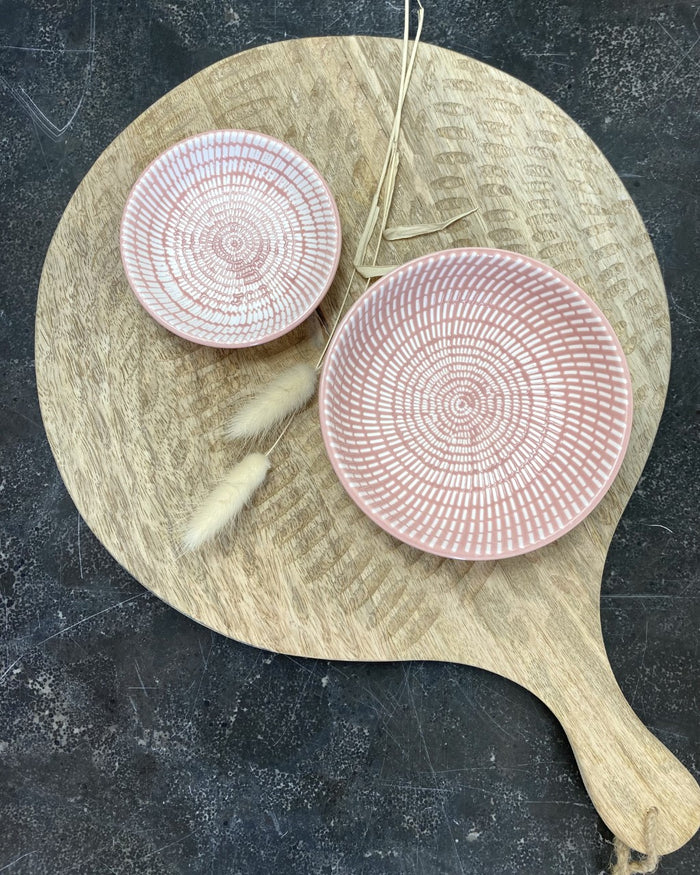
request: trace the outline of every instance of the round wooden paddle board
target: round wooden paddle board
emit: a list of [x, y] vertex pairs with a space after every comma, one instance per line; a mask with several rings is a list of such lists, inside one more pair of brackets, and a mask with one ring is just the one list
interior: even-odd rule
[[627, 457], [611, 490], [588, 518], [559, 541], [526, 556], [494, 562], [459, 562], [425, 554], [397, 541], [369, 520], [345, 494], [324, 453], [315, 402], [298, 417], [274, 454], [272, 471], [235, 529], [196, 554], [181, 555], [179, 527], [218, 477], [249, 449], [223, 441], [221, 427], [251, 390], [293, 362], [317, 360], [323, 330], [315, 318], [267, 345], [232, 352], [199, 346], [170, 334], [146, 314], [129, 289], [119, 257], [119, 222], [128, 192], [144, 167], [174, 142], [212, 128], [250, 128], [286, 141], [316, 164], [337, 199], [345, 243], [336, 280], [321, 307], [321, 321], [331, 322], [351, 272], [351, 261], [385, 154], [397, 93], [402, 45], [394, 40], [362, 37], [308, 39], [269, 45], [223, 60], [173, 90], [138, 118], [102, 154], [75, 193], [56, 231], [42, 274], [36, 326], [37, 381], [46, 431], [68, 489], [85, 521], [115, 558], [140, 582], [172, 606], [216, 631], [253, 645], [302, 656], [347, 660], [446, 660], [476, 665], [514, 679], [538, 695], [563, 723], [593, 802], [608, 826], [628, 844], [644, 851], [643, 817], [651, 806], [659, 807], [658, 849], [667, 853], [691, 838], [700, 819], [700, 796], [694, 779], [640, 723], [619, 692], [605, 655], [599, 620], [599, 586], [608, 544], [650, 449], [664, 402], [670, 359], [669, 320], [663, 284], [648, 235], [626, 190], [598, 149], [567, 115], [527, 85], [472, 59], [431, 45], [421, 45], [403, 119], [400, 168], [390, 224], [435, 222], [478, 205], [477, 213], [434, 236], [383, 244], [379, 262], [393, 265], [437, 249], [473, 245], [513, 250], [551, 264], [590, 294], [609, 318], [627, 354], [634, 389], [634, 423]]

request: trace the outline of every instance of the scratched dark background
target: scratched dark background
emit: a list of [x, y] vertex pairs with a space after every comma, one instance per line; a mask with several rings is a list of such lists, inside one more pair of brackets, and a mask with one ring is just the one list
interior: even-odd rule
[[[0, 615], [0, 873], [336, 873], [340, 875], [399, 873], [598, 875], [608, 865], [612, 840], [587, 798], [564, 735], [547, 710], [519, 687], [482, 671], [442, 664], [338, 664], [278, 657], [214, 635], [162, 604], [117, 566], [81, 521], [57, 473], [41, 423], [35, 389], [33, 327], [40, 270], [52, 233], [76, 185], [109, 142], [153, 101], [202, 67], [257, 44], [310, 34], [401, 34], [403, 5], [397, 0], [280, 0], [276, 2], [193, 0], [95, 0], [0, 0], [0, 354], [2, 358], [1, 438]], [[700, 268], [697, 254], [700, 19], [698, 3], [642, 0], [520, 0], [428, 0], [425, 39], [473, 55], [526, 81], [561, 105], [598, 143], [623, 179], [648, 226], [667, 283], [675, 352], [667, 407], [650, 461], [615, 536], [603, 583], [602, 616], [610, 657], [621, 686], [643, 721], [698, 775], [699, 479], [698, 427]], [[662, 863], [663, 873], [700, 873], [698, 838]]]

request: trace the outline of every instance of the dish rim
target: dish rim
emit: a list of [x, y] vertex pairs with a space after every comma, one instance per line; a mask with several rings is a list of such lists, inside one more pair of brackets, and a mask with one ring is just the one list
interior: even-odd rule
[[[319, 305], [329, 290], [336, 276], [342, 249], [342, 226], [338, 209], [334, 196], [327, 182], [316, 166], [304, 155], [285, 141], [262, 132], [247, 129], [229, 128], [210, 129], [177, 141], [153, 158], [140, 173], [130, 189], [124, 204], [120, 220], [119, 243], [121, 262], [129, 286], [137, 301], [154, 320], [173, 334], [196, 344], [213, 348], [230, 349], [242, 349], [257, 346], [284, 336], [306, 320]], [[135, 195], [146, 176], [159, 161], [185, 144], [214, 134], [231, 134], [256, 136], [284, 147], [309, 167], [319, 180], [329, 199], [337, 232], [335, 253], [327, 282], [300, 316], [282, 328], [252, 341], [227, 343], [210, 341], [174, 326], [151, 309], [142, 298], [136, 288], [125, 259], [125, 222], [127, 213]]]
[[[616, 478], [625, 458], [631, 437], [634, 410], [633, 387], [628, 364], [621, 343], [608, 319], [594, 299], [568, 277], [549, 265], [534, 258], [511, 251], [489, 247], [454, 247], [420, 256], [396, 267], [367, 289], [353, 304], [340, 322], [330, 343], [324, 359], [318, 388], [319, 408], [319, 418], [322, 436], [329, 462], [346, 492], [360, 510], [381, 528], [396, 540], [424, 552], [445, 558], [463, 561], [490, 561], [515, 557], [533, 552], [560, 539], [588, 517], [605, 496]], [[467, 551], [456, 553], [438, 548], [428, 548], [416, 539], [400, 536], [392, 526], [385, 522], [381, 514], [367, 507], [361, 497], [362, 493], [351, 484], [343, 471], [333, 461], [337, 458], [332, 449], [324, 400], [327, 395], [329, 380], [328, 372], [331, 359], [344, 328], [353, 315], [373, 296], [381, 294], [386, 280], [409, 267], [432, 261], [439, 257], [455, 255], [464, 256], [468, 254], [479, 254], [503, 256], [509, 259], [524, 261], [557, 277], [576, 292], [601, 318], [620, 357], [628, 398], [624, 426], [624, 433], [615, 462], [603, 485], [585, 507], [561, 528], [532, 545], [505, 550], [496, 554], [478, 554]]]

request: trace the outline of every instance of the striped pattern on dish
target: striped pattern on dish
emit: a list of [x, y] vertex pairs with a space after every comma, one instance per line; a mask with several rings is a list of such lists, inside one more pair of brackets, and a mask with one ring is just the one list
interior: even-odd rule
[[497, 250], [463, 249], [434, 254], [406, 264], [372, 286], [345, 316], [328, 353], [320, 385], [320, 415], [324, 439], [331, 462], [348, 493], [364, 512], [396, 538], [430, 553], [460, 559], [490, 559], [521, 554], [553, 541], [578, 523], [602, 498], [618, 472], [629, 437], [632, 418], [631, 384], [623, 351], [608, 321], [586, 293], [556, 271], [527, 257]]
[[121, 256], [129, 283], [144, 308], [169, 330], [192, 341], [218, 347], [243, 347], [261, 343], [287, 333], [313, 311], [331, 284], [337, 268], [342, 240], [337, 209], [328, 187], [313, 165], [288, 145], [259, 133], [244, 131], [213, 131], [180, 142], [161, 155], [144, 171], [129, 195], [121, 222]]

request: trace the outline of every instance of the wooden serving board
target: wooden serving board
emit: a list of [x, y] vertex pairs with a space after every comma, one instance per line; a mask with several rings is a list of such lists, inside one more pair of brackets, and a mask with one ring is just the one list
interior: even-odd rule
[[211, 128], [252, 128], [288, 141], [320, 168], [337, 199], [346, 241], [337, 279], [320, 309], [327, 322], [335, 315], [386, 147], [398, 85], [400, 42], [365, 37], [308, 39], [257, 48], [213, 65], [165, 96], [128, 127], [99, 158], [72, 198], [50, 246], [41, 282], [36, 327], [37, 382], [46, 429], [62, 475], [81, 514], [104, 545], [135, 578], [175, 608], [220, 633], [257, 646], [302, 656], [346, 660], [443, 660], [472, 664], [503, 675], [527, 687], [550, 707], [568, 734], [592, 801], [611, 830], [631, 846], [644, 851], [643, 820], [651, 805], [659, 808], [658, 850], [665, 854], [689, 840], [700, 822], [700, 791], [690, 774], [641, 724], [623, 698], [609, 667], [599, 625], [599, 588], [608, 545], [650, 449], [664, 402], [670, 361], [669, 320], [663, 283], [648, 235], [625, 189], [601, 153], [569, 117], [539, 93], [493, 68], [438, 47], [422, 45], [404, 114], [400, 169], [391, 223], [434, 222], [475, 205], [480, 212], [434, 237], [384, 244], [379, 261], [394, 264], [436, 249], [475, 244], [514, 250], [547, 262], [587, 290], [611, 320], [628, 357], [634, 388], [634, 425], [625, 464], [607, 496], [583, 524], [550, 546], [522, 558], [474, 563], [438, 559], [393, 540], [360, 512], [337, 482], [324, 452], [314, 403], [297, 419], [275, 453], [270, 477], [235, 530], [196, 555], [181, 556], [177, 529], [216, 478], [247, 450], [222, 441], [219, 429], [250, 390], [292, 362], [316, 360], [321, 333], [313, 320], [278, 341], [243, 351], [214, 350], [176, 338], [147, 316], [129, 290], [120, 261], [117, 231], [126, 196], [140, 172], [156, 155], [178, 140]]

